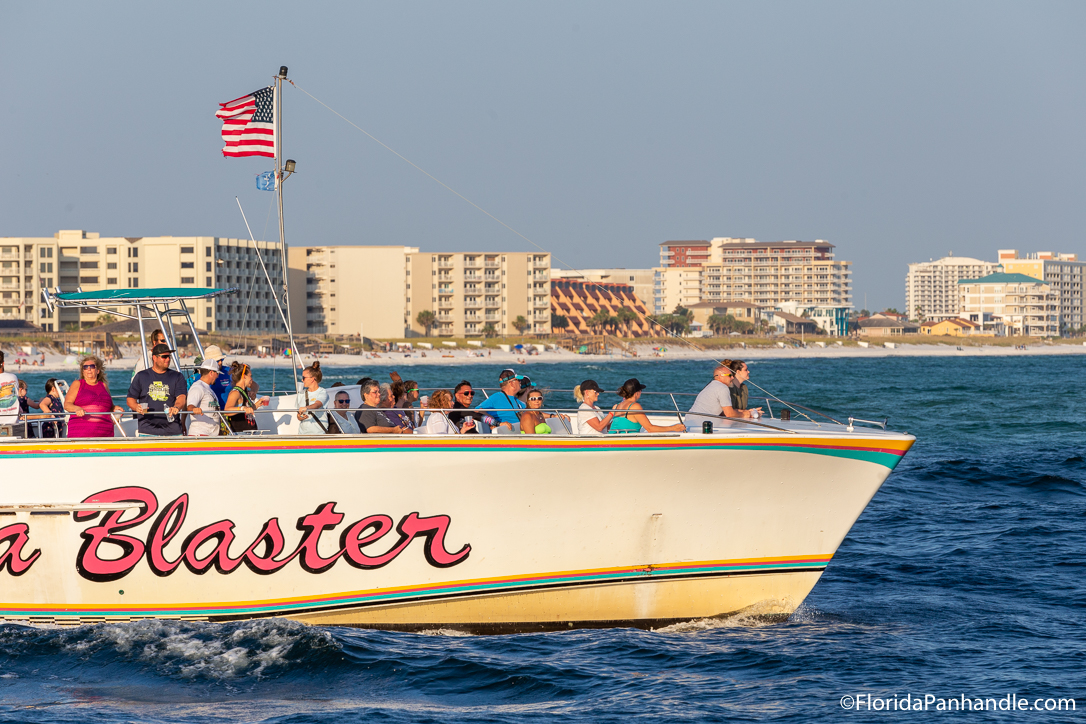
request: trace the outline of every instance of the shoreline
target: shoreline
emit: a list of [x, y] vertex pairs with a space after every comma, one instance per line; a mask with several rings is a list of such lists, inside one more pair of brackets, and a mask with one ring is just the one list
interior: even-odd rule
[[[1003, 346], [967, 346], [960, 349], [947, 345], [901, 344], [892, 350], [880, 345], [867, 348], [851, 347], [722, 348], [717, 350], [701, 351], [679, 348], [657, 355], [650, 346], [640, 346], [636, 357], [623, 353], [604, 355], [577, 354], [564, 350], [543, 352], [537, 355], [523, 355], [497, 350], [450, 349], [446, 351], [434, 350], [423, 356], [421, 350], [410, 353], [368, 353], [360, 355], [333, 354], [299, 356], [304, 367], [316, 359], [326, 368], [363, 367], [406, 367], [418, 365], [499, 365], [503, 366], [576, 363], [587, 364], [621, 361], [627, 362], [712, 361], [728, 358], [751, 360], [786, 359], [823, 359], [905, 357], [948, 357], [1064, 355], [1086, 354], [1086, 345], [1038, 345], [1020, 349]], [[6, 370], [15, 374], [68, 372], [75, 373], [78, 355], [45, 354], [45, 365], [18, 365], [18, 359], [40, 360], [42, 356], [6, 351]], [[227, 357], [232, 361], [237, 360], [258, 369], [290, 368], [290, 359], [282, 357], [272, 358], [241, 355]], [[135, 350], [131, 355], [107, 363], [107, 370], [131, 369], [135, 363]], [[182, 362], [191, 361], [192, 357], [183, 357]]]

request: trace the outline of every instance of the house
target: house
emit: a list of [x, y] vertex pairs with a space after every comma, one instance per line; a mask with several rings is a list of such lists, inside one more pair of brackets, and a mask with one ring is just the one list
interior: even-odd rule
[[819, 326], [814, 320], [802, 317], [786, 312], [777, 311], [773, 313], [773, 324], [777, 327], [778, 331], [788, 334], [815, 334], [819, 332]]
[[947, 318], [949, 319], [927, 321], [921, 324], [919, 331], [921, 335], [942, 336], [994, 336], [992, 332], [987, 332], [983, 329], [982, 325], [964, 318]]
[[857, 320], [860, 334], [866, 336], [898, 336], [906, 334], [917, 334], [920, 326], [916, 323], [907, 321], [900, 315], [881, 313]]

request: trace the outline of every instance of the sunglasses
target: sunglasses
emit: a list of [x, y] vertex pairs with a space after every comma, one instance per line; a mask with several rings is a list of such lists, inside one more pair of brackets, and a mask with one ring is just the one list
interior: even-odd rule
[[542, 402], [544, 398], [540, 397], [530, 397], [529, 396], [528, 401], [537, 401]]
[[345, 404], [345, 405], [350, 403], [350, 399], [336, 399], [335, 402], [337, 404]]
[[419, 391], [419, 388], [411, 388], [404, 391], [407, 393], [415, 392]]
[[164, 355], [154, 355], [155, 358], [162, 359], [170, 359], [171, 355], [167, 354], [162, 354]]
[[470, 397], [474, 397], [475, 393], [476, 392], [468, 390], [470, 391], [462, 391], [455, 394], [459, 395], [462, 395]]
[[97, 365], [93, 364], [89, 364], [87, 365], [83, 365], [82, 368], [84, 370], [97, 369]]

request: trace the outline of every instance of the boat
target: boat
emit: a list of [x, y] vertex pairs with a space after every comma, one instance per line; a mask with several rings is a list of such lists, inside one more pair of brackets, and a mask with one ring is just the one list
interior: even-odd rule
[[[411, 631], [441, 629], [494, 633], [619, 626], [656, 627], [695, 619], [744, 615], [776, 621], [791, 615], [812, 590], [855, 521], [915, 440], [880, 423], [851, 418], [845, 423], [775, 399], [777, 410], [761, 420], [717, 420], [710, 431], [581, 436], [556, 424], [554, 435], [298, 435], [298, 394], [278, 395], [257, 414], [258, 431], [219, 437], [138, 437], [129, 415], [116, 416], [116, 437], [96, 439], [0, 439], [0, 621], [63, 626], [160, 618], [222, 622], [279, 616], [317, 625], [340, 625]], [[190, 304], [237, 290], [188, 288], [45, 292], [47, 305], [107, 312], [161, 328], [176, 349], [175, 320], [188, 322], [198, 355], [205, 350], [187, 311]], [[294, 168], [294, 160], [280, 164], [280, 133], [276, 126], [274, 181], [278, 192], [280, 249], [285, 259], [281, 184]], [[678, 406], [645, 411], [657, 423], [678, 422], [684, 414]], [[286, 292], [276, 303], [295, 351]], [[358, 387], [344, 387], [353, 408], [361, 404]], [[275, 118], [285, 69], [275, 79]], [[174, 368], [186, 369], [175, 353]]]
[[[406, 630], [450, 629], [486, 633], [620, 626], [657, 627], [694, 619], [747, 615], [774, 620], [788, 617], [812, 590], [852, 525], [915, 440], [878, 422], [798, 420], [806, 408], [779, 404], [775, 416], [741, 422], [721, 419], [712, 432], [648, 433], [597, 436], [557, 435], [297, 435], [297, 395], [277, 395], [253, 434], [206, 438], [133, 437], [129, 420], [120, 420], [117, 437], [98, 439], [0, 439], [0, 620], [67, 625], [158, 618], [223, 621], [279, 616], [314, 624]], [[173, 347], [172, 318], [185, 317], [185, 301], [230, 290], [86, 292], [54, 295], [54, 304], [127, 310], [162, 324]], [[660, 409], [649, 415], [661, 423], [682, 415]], [[354, 408], [360, 404], [357, 385], [348, 389]]]

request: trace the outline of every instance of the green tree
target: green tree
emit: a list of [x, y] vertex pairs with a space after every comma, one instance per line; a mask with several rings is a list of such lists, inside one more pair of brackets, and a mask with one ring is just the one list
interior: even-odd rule
[[552, 329], [566, 329], [569, 325], [569, 321], [567, 317], [563, 315], [552, 313], [551, 318], [551, 325]]
[[419, 312], [416, 318], [416, 322], [426, 330], [426, 336], [429, 337], [431, 333], [431, 330], [436, 321], [436, 317], [432, 311], [425, 310]]
[[518, 315], [511, 324], [522, 336], [526, 330], [531, 326], [527, 319], [524, 316]]
[[116, 321], [116, 318], [112, 315], [108, 313], [103, 313], [97, 316], [96, 323], [98, 325], [103, 325], [112, 323]]
[[594, 330], [598, 334], [606, 328], [611, 318], [607, 312], [601, 309], [588, 321], [588, 326]]
[[484, 337], [489, 338], [495, 337], [497, 334], [497, 330], [494, 324], [490, 322], [487, 322], [482, 329]]
[[721, 315], [713, 314], [708, 319], [708, 325], [715, 335], [720, 336], [724, 335], [736, 330], [736, 322], [735, 317], [729, 314]]
[[639, 319], [637, 313], [625, 307], [624, 307], [618, 311], [616, 318], [619, 324], [623, 326], [626, 337], [632, 336], [630, 332], [632, 324]]

